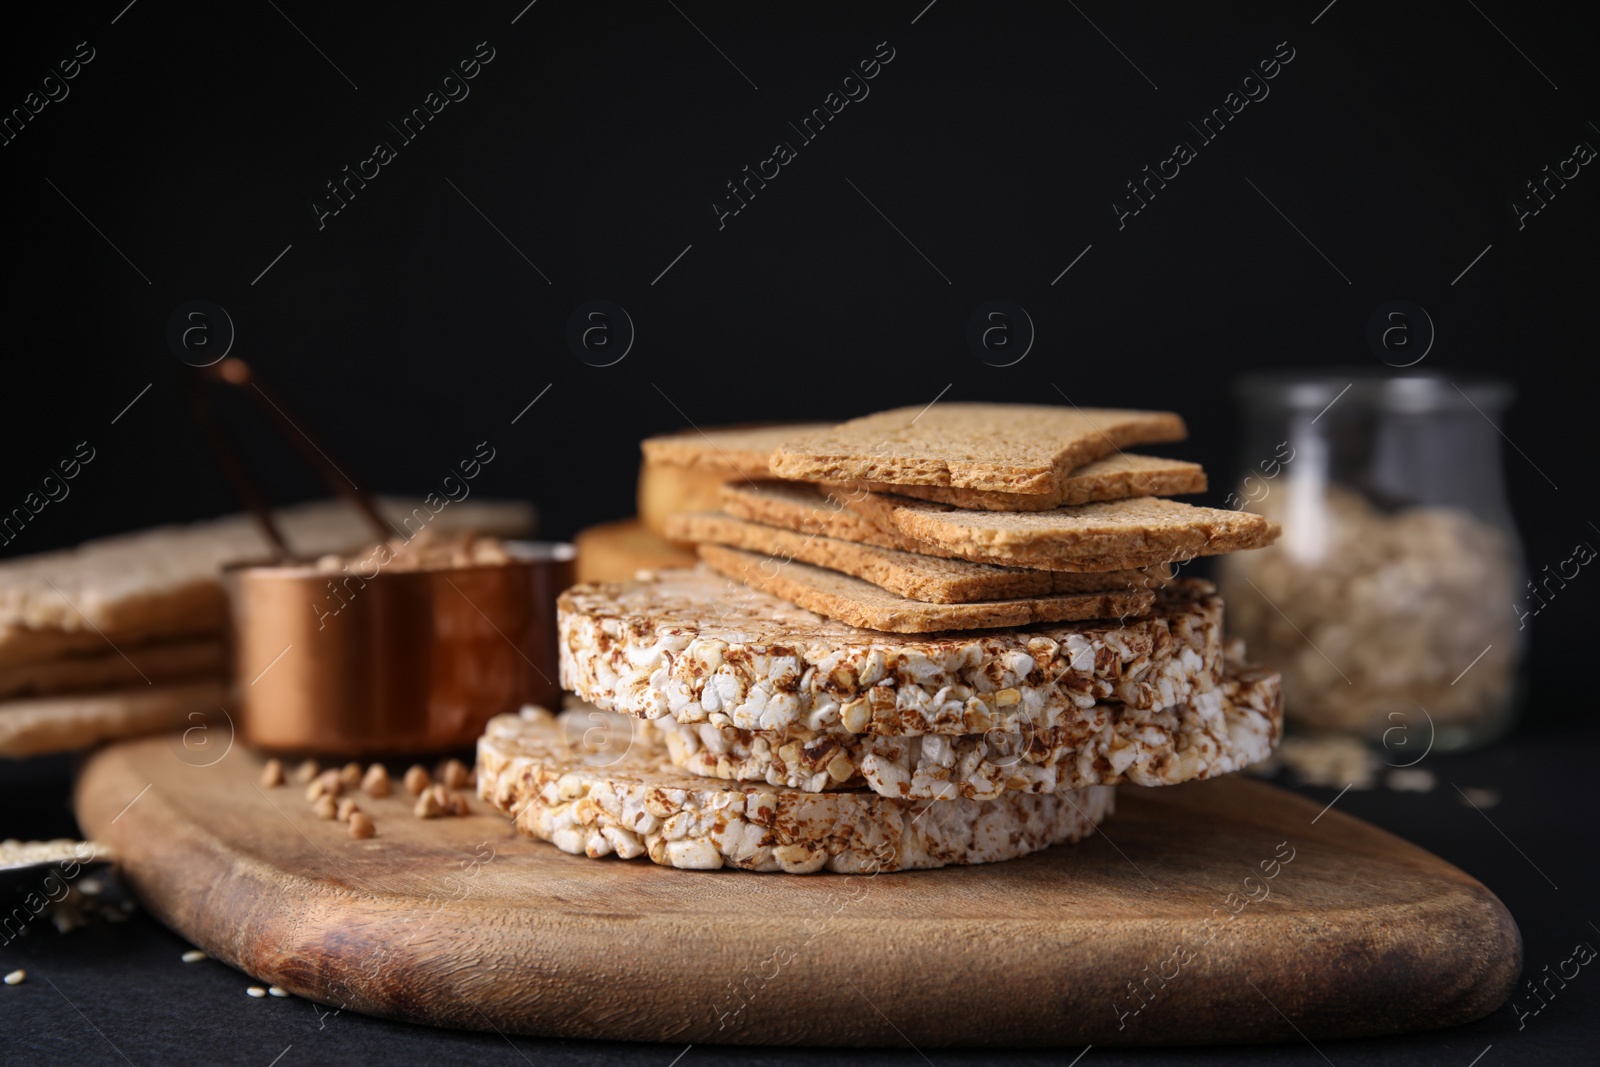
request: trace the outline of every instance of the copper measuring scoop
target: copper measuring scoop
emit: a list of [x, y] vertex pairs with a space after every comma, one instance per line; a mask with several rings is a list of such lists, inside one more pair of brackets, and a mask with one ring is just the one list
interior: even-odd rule
[[[227, 567], [223, 576], [231, 610], [228, 636], [229, 698], [242, 738], [254, 746], [278, 752], [348, 756], [418, 753], [473, 745], [490, 717], [530, 703], [558, 705], [556, 596], [574, 580], [575, 551], [569, 543], [505, 542], [506, 562], [406, 568], [384, 566], [376, 552], [329, 570], [295, 557], [274, 523], [263, 496], [225, 435], [197, 380], [189, 383], [190, 404], [239, 495], [253, 514], [275, 555], [270, 560]], [[379, 544], [415, 535], [386, 523], [375, 504], [260, 384], [247, 365], [232, 356], [205, 370], [210, 377], [253, 393], [304, 457], [366, 520]]]

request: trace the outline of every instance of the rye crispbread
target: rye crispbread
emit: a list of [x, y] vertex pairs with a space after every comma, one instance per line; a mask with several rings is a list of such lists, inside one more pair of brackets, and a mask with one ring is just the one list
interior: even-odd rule
[[754, 781], [817, 792], [865, 787], [883, 796], [928, 799], [955, 796], [983, 800], [1011, 791], [1047, 793], [1061, 789], [1127, 783], [1143, 786], [1168, 785], [1230, 773], [1267, 758], [1282, 731], [1282, 686], [1276, 672], [1229, 662], [1222, 685], [1164, 710], [1141, 710], [1110, 702], [1074, 710], [1049, 727], [1024, 720], [980, 735], [887, 737], [852, 733], [842, 726], [801, 736], [785, 737], [707, 724], [685, 725], [665, 717], [649, 723], [665, 740], [673, 764], [693, 774], [729, 780]]
[[930, 556], [755, 523], [715, 511], [675, 514], [668, 522], [668, 536], [675, 541], [718, 544], [812, 564], [859, 578], [904, 597], [941, 605], [1050, 594], [1087, 593], [1156, 588], [1171, 578], [1171, 569], [1163, 565], [1143, 569], [1092, 574], [999, 566]]
[[779, 445], [768, 463], [772, 473], [781, 478], [818, 482], [917, 484], [1014, 493], [1042, 494], [1056, 491], [1072, 470], [1133, 444], [1179, 441], [1187, 434], [1182, 419], [1174, 413], [1112, 409], [1085, 409], [1037, 405], [968, 403], [936, 403], [923, 408], [907, 407], [858, 418], [825, 430], [796, 435]]
[[730, 483], [722, 486], [721, 507], [727, 514], [756, 523], [788, 529], [802, 534], [826, 536], [842, 540], [941, 558], [956, 558], [935, 545], [922, 543], [897, 531], [888, 519], [882, 519], [860, 505], [874, 495], [862, 490], [829, 490], [807, 483], [772, 480], [757, 480], [752, 483]]
[[1136, 498], [1034, 512], [994, 512], [957, 509], [947, 505], [841, 487], [826, 488], [799, 482], [762, 481], [724, 485], [721, 505], [727, 513], [762, 524], [930, 556], [1016, 567], [1084, 573], [1132, 570], [1268, 544], [1278, 537], [1278, 526], [1247, 512], [1219, 511], [1160, 498]]
[[637, 519], [645, 529], [660, 537], [668, 537], [667, 526], [671, 516], [680, 511], [714, 510], [720, 507], [720, 493], [728, 475], [718, 472], [641, 462], [635, 493]]
[[0, 702], [0, 756], [17, 758], [89, 747], [101, 741], [191, 726], [191, 712], [215, 718], [224, 700], [224, 686], [219, 680], [185, 684], [138, 686], [110, 692], [37, 698]]
[[900, 533], [967, 559], [1018, 566], [1071, 566], [1075, 569], [1103, 570], [1110, 564], [1128, 567], [1264, 547], [1277, 539], [1281, 527], [1253, 513], [1206, 508], [1157, 497], [1144, 497], [1059, 508], [1044, 512], [996, 512], [965, 510], [925, 501], [901, 500], [878, 496], [872, 503]]
[[1187, 578], [1158, 590], [1152, 614], [1123, 622], [1041, 624], [1019, 629], [908, 635], [868, 631], [824, 617], [702, 569], [658, 572], [636, 581], [574, 586], [557, 601], [561, 686], [606, 710], [771, 731], [816, 730], [847, 720], [856, 731], [882, 734], [979, 733], [1019, 718], [1046, 724], [1070, 707], [1114, 699], [1142, 708], [1165, 708], [1221, 683], [1222, 603], [1211, 584]]
[[1130, 589], [1085, 593], [1048, 594], [964, 603], [931, 603], [902, 596], [859, 578], [792, 559], [787, 561], [717, 544], [699, 545], [699, 558], [718, 573], [817, 613], [864, 629], [912, 634], [1025, 626], [1034, 623], [1142, 616], [1155, 601], [1150, 590]]
[[157, 644], [111, 647], [95, 634], [101, 648], [79, 655], [0, 666], [0, 698], [91, 692], [180, 680], [221, 679], [225, 670], [222, 642], [214, 638], [162, 642]]
[[999, 511], [1039, 511], [1062, 506], [1143, 496], [1173, 496], [1204, 492], [1208, 486], [1204, 470], [1196, 463], [1133, 454], [1119, 453], [1074, 469], [1047, 493], [1013, 493], [951, 487], [869, 482], [859, 487], [871, 491], [898, 494], [964, 508]]
[[830, 423], [789, 423], [784, 424], [715, 427], [704, 429], [692, 429], [644, 439], [640, 445], [645, 464], [687, 468], [711, 472], [733, 478], [770, 479], [769, 458], [779, 445], [790, 438], [828, 430]]
[[[549, 842], [566, 852], [597, 858], [614, 855], [624, 859], [646, 856], [656, 864], [688, 869], [739, 868], [752, 871], [875, 873], [1002, 861], [1087, 836], [1113, 810], [1114, 790], [1109, 787], [1041, 794], [1012, 793], [987, 801], [956, 799], [925, 801], [887, 798], [865, 790], [819, 794], [761, 784], [719, 782], [673, 768], [664, 747], [640, 724], [618, 717], [628, 740], [620, 743], [599, 727], [580, 709], [560, 717], [531, 706], [519, 714], [492, 718], [479, 742], [476, 769], [479, 795], [510, 817], [520, 833]], [[585, 747], [598, 732], [608, 744]]]

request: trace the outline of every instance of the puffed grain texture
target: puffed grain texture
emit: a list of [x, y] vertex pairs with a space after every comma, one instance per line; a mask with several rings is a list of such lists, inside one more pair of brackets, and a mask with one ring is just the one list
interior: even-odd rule
[[[772, 731], [820, 730], [846, 719], [853, 731], [879, 734], [980, 733], [1017, 718], [1045, 724], [1068, 707], [1115, 699], [1139, 708], [1165, 708], [1221, 683], [1222, 602], [1209, 583], [1185, 578], [1158, 591], [1151, 615], [1123, 622], [1065, 623], [937, 635], [901, 635], [863, 630], [811, 612], [701, 569], [661, 572], [636, 581], [574, 586], [558, 599], [558, 641], [561, 686], [607, 711]], [[1016, 690], [1017, 703], [1001, 702], [1000, 693]]]
[[674, 769], [663, 748], [641, 732], [624, 754], [589, 752], [568, 739], [586, 735], [585, 719], [572, 728], [543, 709], [528, 707], [520, 714], [492, 718], [478, 744], [478, 794], [513, 819], [518, 831], [574, 854], [630, 859], [644, 855], [659, 865], [704, 870], [727, 866], [752, 871], [880, 873], [1003, 861], [1087, 836], [1112, 810], [1115, 791], [1107, 786], [1052, 794], [1013, 793], [988, 801], [965, 800], [919, 801], [889, 798], [865, 791], [817, 794], [763, 784], [717, 782]]
[[888, 737], [853, 733], [841, 727], [791, 737], [703, 724], [685, 725], [664, 717], [649, 724], [664, 738], [673, 764], [693, 774], [819, 791], [865, 787], [890, 797], [988, 799], [1009, 791], [1044, 793], [1126, 782], [1141, 786], [1169, 785], [1233, 772], [1265, 759], [1281, 736], [1283, 708], [1281, 680], [1274, 671], [1230, 663], [1222, 685], [1165, 710], [1139, 710], [1115, 703], [1097, 703], [1086, 709], [1075, 709], [1049, 726], [1021, 719], [983, 734]]

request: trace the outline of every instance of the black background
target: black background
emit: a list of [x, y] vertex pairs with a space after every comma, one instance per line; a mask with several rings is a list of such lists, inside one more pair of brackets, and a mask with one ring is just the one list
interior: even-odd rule
[[[1234, 465], [1238, 418], [1229, 383], [1242, 370], [1344, 364], [1384, 369], [1364, 341], [1370, 313], [1396, 298], [1425, 306], [1439, 334], [1422, 370], [1509, 378], [1520, 397], [1505, 419], [1507, 481], [1533, 572], [1566, 558], [1591, 527], [1593, 238], [1600, 190], [1589, 166], [1519, 231], [1511, 201], [1580, 139], [1599, 145], [1591, 30], [1580, 8], [1364, 2], [1202, 5], [900, 3], [891, 5], [533, 4], [212, 5], [118, 1], [9, 10], [0, 44], [0, 109], [19, 107], [37, 79], [86, 40], [96, 56], [0, 155], [6, 209], [0, 508], [8, 512], [84, 439], [98, 458], [0, 554], [39, 552], [94, 536], [238, 509], [179, 397], [184, 368], [164, 341], [169, 314], [191, 298], [223, 305], [237, 326], [236, 346], [366, 489], [424, 494], [486, 438], [499, 452], [473, 491], [535, 500], [552, 537], [631, 512], [638, 438], [691, 424], [839, 418], [935, 398], [1057, 401], [1180, 409], [1193, 437], [1173, 452], [1206, 464], [1219, 503]], [[1534, 623], [1525, 732], [1590, 717], [1587, 593], [1557, 597]], [[1145, 210], [1119, 230], [1111, 204], [1146, 164], [1153, 165], [1282, 41], [1295, 59]], [[320, 231], [309, 202], [483, 41], [495, 59]], [[712, 204], [740, 176], [884, 40], [896, 53], [869, 88], [720, 231]], [[971, 310], [994, 297], [1024, 305], [1039, 332], [1030, 356], [1008, 369], [984, 365], [963, 339]], [[628, 357], [611, 368], [585, 365], [566, 345], [568, 316], [592, 298], [625, 306], [638, 332]], [[321, 495], [247, 404], [223, 400], [278, 501]]]

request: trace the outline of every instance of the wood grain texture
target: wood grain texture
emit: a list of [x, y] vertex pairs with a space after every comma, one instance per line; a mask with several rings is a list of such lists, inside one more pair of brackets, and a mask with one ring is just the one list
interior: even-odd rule
[[[351, 841], [341, 825], [316, 819], [298, 788], [258, 789], [259, 760], [238, 745], [213, 767], [190, 766], [175, 738], [124, 742], [95, 754], [79, 779], [76, 810], [85, 832], [113, 846], [150, 911], [213, 956], [304, 997], [374, 1015], [449, 1026], [574, 1038], [879, 1046], [1152, 1044], [1290, 1040], [1315, 1040], [1444, 1027], [1489, 1014], [1509, 995], [1521, 967], [1521, 935], [1503, 906], [1486, 888], [1439, 858], [1333, 809], [1316, 819], [1320, 806], [1262, 783], [1234, 778], [1159, 789], [1124, 788], [1103, 836], [1007, 864], [870, 877], [677, 871], [642, 862], [583, 859], [516, 836], [508, 821], [475, 799], [468, 818], [414, 820], [405, 799], [361, 800], [379, 826], [374, 841]], [[1129, 986], [1159, 971], [1144, 999]], [[1267, 880], [1261, 864], [1294, 852]]]

